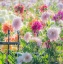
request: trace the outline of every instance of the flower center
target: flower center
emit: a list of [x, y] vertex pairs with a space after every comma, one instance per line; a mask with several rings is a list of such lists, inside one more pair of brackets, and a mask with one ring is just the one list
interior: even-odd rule
[[27, 55], [25, 59], [29, 59], [29, 55], [28, 57]]
[[55, 35], [55, 33], [53, 32], [50, 34]]

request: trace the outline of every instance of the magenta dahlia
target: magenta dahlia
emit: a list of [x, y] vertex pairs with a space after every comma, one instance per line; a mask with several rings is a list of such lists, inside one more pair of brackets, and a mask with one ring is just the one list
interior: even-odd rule
[[34, 33], [35, 33], [41, 29], [42, 27], [42, 23], [40, 21], [36, 21], [32, 23], [32, 29]]

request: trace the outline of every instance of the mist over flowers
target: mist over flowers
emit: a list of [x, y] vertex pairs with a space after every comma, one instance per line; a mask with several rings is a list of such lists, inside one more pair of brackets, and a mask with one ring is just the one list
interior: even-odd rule
[[0, 64], [63, 64], [63, 0], [0, 0]]

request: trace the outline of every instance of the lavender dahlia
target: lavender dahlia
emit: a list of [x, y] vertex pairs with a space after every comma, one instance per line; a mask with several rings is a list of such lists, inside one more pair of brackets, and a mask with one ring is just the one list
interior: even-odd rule
[[57, 5], [60, 10], [63, 9], [63, 3], [61, 2], [60, 1]]
[[17, 59], [17, 64], [22, 64], [23, 60], [23, 57], [21, 56], [20, 55]]
[[44, 12], [41, 17], [41, 19], [46, 21], [50, 16], [51, 15], [47, 12]]
[[22, 64], [22, 62], [26, 62], [25, 63], [32, 61], [32, 55], [30, 53], [26, 52], [25, 53], [21, 53], [22, 55], [23, 56], [19, 56], [17, 59], [17, 64]]
[[22, 54], [23, 58], [23, 62], [27, 63], [28, 62], [32, 61], [32, 55], [30, 53], [26, 52]]
[[3, 0], [0, 4], [2, 5], [0, 6], [4, 6], [2, 7], [6, 6], [7, 3], [4, 1]]
[[56, 41], [59, 37], [60, 32], [60, 28], [54, 27], [52, 27], [48, 29], [47, 34], [47, 35], [51, 42], [52, 41]]
[[20, 17], [16, 17], [15, 19], [14, 17], [13, 23], [14, 24], [12, 24], [15, 30], [19, 30], [21, 28], [22, 22]]

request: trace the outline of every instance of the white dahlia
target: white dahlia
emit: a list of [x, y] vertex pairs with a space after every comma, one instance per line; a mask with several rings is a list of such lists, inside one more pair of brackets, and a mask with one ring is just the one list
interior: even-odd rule
[[47, 34], [47, 35], [51, 42], [52, 41], [56, 41], [59, 37], [60, 32], [60, 28], [56, 27], [52, 27], [48, 29]]

